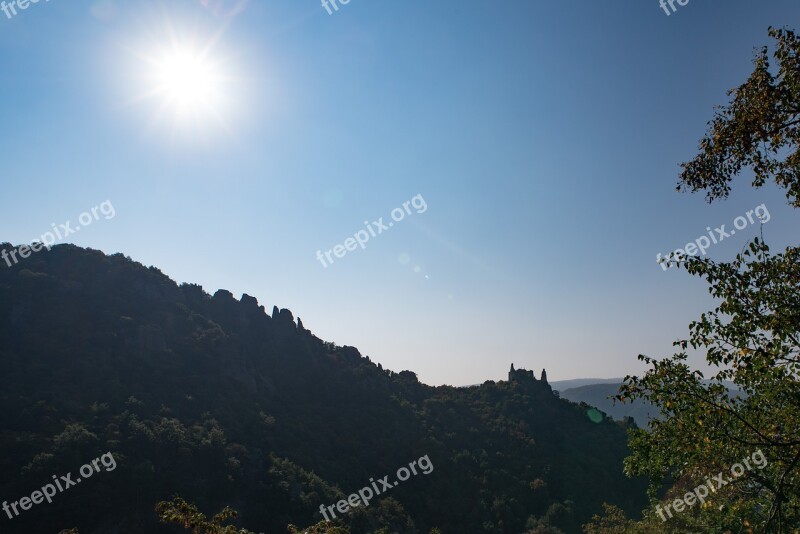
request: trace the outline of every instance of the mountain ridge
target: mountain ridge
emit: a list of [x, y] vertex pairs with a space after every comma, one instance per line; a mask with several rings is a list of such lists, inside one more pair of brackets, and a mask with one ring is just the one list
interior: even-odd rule
[[[53, 474], [73, 471], [100, 452], [113, 452], [119, 466], [114, 473], [70, 491], [52, 505], [46, 519], [31, 512], [2, 525], [22, 532], [79, 527], [82, 534], [98, 532], [175, 532], [174, 528], [156, 524], [154, 504], [177, 493], [212, 514], [228, 504], [240, 510], [240, 523], [255, 532], [284, 532], [287, 524], [311, 524], [320, 520], [319, 505], [333, 502], [415, 458], [428, 454], [436, 470], [394, 488], [389, 496], [348, 514], [345, 520], [354, 533], [371, 532], [384, 525], [397, 532], [425, 532], [436, 525], [444, 532], [507, 532], [542, 526], [572, 533], [608, 500], [635, 514], [645, 505], [643, 481], [626, 479], [620, 472], [627, 449], [624, 425], [608, 420], [592, 424], [580, 407], [561, 400], [543, 385], [489, 381], [472, 389], [422, 385], [412, 371], [387, 371], [352, 347], [340, 347], [315, 337], [290, 310], [273, 307], [272, 314], [246, 293], [239, 301], [223, 288], [210, 295], [195, 284], [177, 284], [154, 267], [145, 267], [124, 256], [61, 244], [0, 272], [0, 360], [4, 365], [0, 443], [3, 498], [23, 496]], [[94, 504], [89, 514], [81, 506], [88, 498]]]

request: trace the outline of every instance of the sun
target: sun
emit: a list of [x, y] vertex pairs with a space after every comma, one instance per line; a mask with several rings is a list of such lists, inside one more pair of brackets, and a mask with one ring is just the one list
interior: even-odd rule
[[133, 61], [128, 68], [126, 78], [133, 82], [124, 87], [129, 99], [128, 103], [138, 116], [149, 116], [147, 129], [151, 132], [167, 133], [174, 140], [205, 139], [222, 132], [230, 133], [239, 117], [242, 84], [240, 77], [236, 76], [235, 59], [221, 50], [222, 30], [179, 28], [166, 21], [163, 30], [145, 33], [145, 39], [134, 41], [126, 46]]
[[163, 95], [165, 99], [180, 109], [197, 109], [212, 106], [217, 90], [217, 80], [210, 63], [198, 54], [189, 50], [178, 49], [167, 54], [158, 62], [156, 77], [158, 84], [157, 91]]
[[218, 65], [204, 52], [184, 46], [175, 46], [153, 58], [151, 78], [152, 82], [151, 96], [159, 98], [165, 111], [172, 110], [177, 117], [190, 116], [194, 118], [217, 114], [222, 110], [222, 89], [224, 78]]
[[245, 60], [247, 53], [228, 35], [229, 21], [224, 24], [203, 19], [194, 20], [171, 13], [158, 12], [144, 17], [120, 42], [118, 53], [109, 54], [109, 67], [114, 70], [119, 96], [117, 103], [136, 123], [143, 124], [148, 138], [162, 142], [166, 137], [170, 141], [169, 146], [217, 143], [222, 137], [239, 140], [239, 135], [253, 115], [256, 70]]

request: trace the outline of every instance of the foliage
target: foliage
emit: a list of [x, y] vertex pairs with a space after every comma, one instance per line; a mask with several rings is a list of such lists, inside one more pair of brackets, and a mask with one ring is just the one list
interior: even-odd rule
[[584, 530], [585, 534], [658, 534], [670, 532], [663, 526], [653, 521], [642, 522], [638, 522], [628, 519], [625, 515], [624, 511], [612, 505], [604, 504], [604, 515], [594, 515], [591, 523], [584, 526]]
[[[744, 521], [765, 531], [780, 530], [800, 521], [800, 471], [800, 383], [798, 379], [800, 347], [797, 340], [800, 329], [800, 249], [791, 248], [782, 254], [771, 255], [767, 246], [757, 239], [731, 263], [716, 263], [710, 260], [694, 258], [687, 261], [685, 266], [691, 274], [704, 277], [709, 284], [711, 295], [722, 302], [719, 306], [691, 324], [689, 338], [675, 343], [681, 352], [662, 361], [640, 356], [651, 368], [643, 378], [630, 377], [620, 393], [623, 399], [645, 398], [661, 409], [663, 419], [653, 421], [650, 432], [636, 430], [631, 433], [633, 454], [626, 462], [627, 472], [634, 474], [647, 474], [654, 482], [650, 492], [653, 497], [660, 483], [673, 478], [689, 490], [720, 471], [729, 471], [731, 466], [761, 450], [768, 461], [766, 468], [749, 470], [709, 498], [708, 506], [695, 508], [683, 513], [695, 515], [702, 521], [732, 528]], [[702, 372], [690, 368], [687, 362], [689, 347], [705, 349], [707, 362], [718, 370], [707, 382]]]
[[[318, 506], [332, 504], [427, 454], [435, 469], [428, 475], [419, 474], [339, 519], [354, 534], [380, 531], [421, 533], [437, 526], [448, 531], [522, 532], [529, 516], [546, 526], [569, 532], [560, 506], [569, 506], [573, 533], [608, 501], [633, 514], [645, 505], [645, 480], [627, 480], [622, 471], [627, 448], [625, 426], [607, 419], [591, 422], [582, 407], [557, 398], [547, 384], [494, 382], [470, 388], [430, 387], [418, 382], [411, 373], [395, 373], [378, 367], [354, 348], [327, 344], [296, 324], [290, 311], [274, 309], [269, 316], [251, 296], [237, 299], [222, 289], [212, 296], [193, 285], [180, 286], [155, 269], [148, 269], [124, 257], [62, 244], [34, 255], [12, 268], [0, 268], [0, 390], [4, 407], [0, 414], [0, 492], [21, 497], [48, 482], [54, 474], [76, 473], [83, 464], [110, 450], [119, 465], [57, 495], [44, 514], [23, 514], [6, 524], [11, 532], [57, 532], [65, 526], [77, 526], [84, 532], [174, 532], [174, 527], [160, 522], [152, 507], [178, 494], [202, 510], [238, 509], [237, 528], [284, 533], [288, 525], [314, 525], [322, 519]], [[21, 276], [22, 267], [41, 276]], [[198, 526], [215, 520], [195, 517]]]
[[720, 107], [700, 145], [701, 153], [690, 162], [684, 163], [678, 189], [694, 191], [705, 190], [709, 201], [729, 196], [731, 180], [746, 167], [754, 172], [753, 186], [759, 187], [772, 179], [787, 191], [786, 195], [792, 205], [800, 208], [800, 152], [797, 145], [800, 140], [800, 40], [793, 31], [770, 28], [769, 35], [777, 41], [773, 55], [778, 69], [772, 73], [768, 48], [764, 47], [756, 54], [753, 73], [743, 85], [729, 92], [733, 99], [728, 105]]
[[350, 534], [349, 528], [341, 526], [334, 525], [329, 521], [322, 521], [314, 525], [301, 530], [297, 527], [293, 525], [289, 525], [288, 530], [290, 534]]
[[[650, 494], [654, 506], [664, 506], [722, 472], [730, 482], [711, 493], [704, 504], [696, 504], [662, 524], [657, 508], [648, 511], [642, 523], [630, 523], [620, 511], [612, 508], [585, 527], [587, 532], [638, 532], [637, 528], [711, 532], [787, 532], [800, 523], [800, 345], [800, 248], [792, 247], [773, 255], [762, 239], [756, 239], [729, 263], [694, 257], [670, 261], [707, 282], [710, 294], [719, 304], [690, 325], [689, 338], [676, 342], [677, 354], [662, 360], [640, 356], [650, 367], [644, 377], [628, 377], [617, 399], [622, 400], [644, 399], [659, 407], [662, 417], [652, 422], [651, 431], [631, 430], [632, 456], [626, 460], [626, 473], [647, 476], [651, 479]], [[791, 204], [800, 207], [800, 155], [797, 150], [800, 103], [800, 42], [792, 31], [771, 29], [769, 34], [777, 40], [778, 74], [771, 74], [766, 48], [757, 55], [753, 75], [734, 94], [733, 102], [716, 115], [701, 146], [701, 153], [684, 167], [681, 187], [696, 191], [704, 188], [710, 201], [727, 196], [731, 180], [746, 166], [754, 170], [756, 188], [771, 177], [786, 190]], [[690, 350], [702, 350], [713, 374], [708, 377], [688, 364]], [[732, 475], [730, 467], [763, 453], [767, 464]], [[665, 486], [670, 488], [664, 496], [660, 492]]]
[[155, 508], [162, 523], [174, 523], [186, 529], [191, 529], [192, 534], [254, 534], [244, 529], [239, 530], [231, 525], [226, 526], [222, 524], [236, 518], [238, 513], [227, 506], [209, 521], [204, 514], [200, 513], [196, 506], [188, 503], [183, 499], [177, 496], [171, 501], [161, 501]]

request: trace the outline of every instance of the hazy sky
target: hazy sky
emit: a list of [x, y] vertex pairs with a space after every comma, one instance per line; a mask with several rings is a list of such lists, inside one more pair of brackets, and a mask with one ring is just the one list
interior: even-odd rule
[[[799, 217], [776, 188], [752, 189], [747, 178], [738, 181], [731, 199], [709, 206], [701, 195], [675, 193], [679, 162], [691, 159], [715, 106], [750, 73], [753, 48], [768, 44], [768, 25], [800, 27], [797, 0], [693, 0], [668, 17], [655, 0], [355, 1], [330, 14], [315, 0], [98, 0], [52, 0], [31, 5], [9, 18], [0, 11], [0, 241], [27, 242], [109, 199], [117, 212], [60, 241], [125, 254], [182, 282], [199, 283], [212, 294], [219, 288], [255, 296], [262, 305], [290, 308], [319, 338], [356, 347], [391, 370], [414, 369], [425, 383], [462, 385], [504, 378], [510, 363], [540, 371], [545, 366], [551, 379], [620, 376], [641, 370], [636, 354], [669, 355], [672, 341], [686, 335], [688, 323], [713, 305], [701, 280], [657, 266], [655, 256], [680, 247], [764, 203], [771, 215], [763, 234], [774, 249], [796, 242]], [[749, 225], [708, 250], [713, 258], [731, 259], [760, 229]], [[364, 246], [337, 258], [334, 247], [368, 226], [376, 232]], [[391, 222], [391, 212], [418, 195], [402, 219], [379, 235], [373, 221]], [[334, 250], [327, 268], [315, 255]]]

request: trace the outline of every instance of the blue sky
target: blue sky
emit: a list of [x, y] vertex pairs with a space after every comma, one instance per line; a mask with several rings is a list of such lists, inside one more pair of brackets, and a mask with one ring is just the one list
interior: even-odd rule
[[[414, 369], [425, 383], [462, 385], [504, 378], [510, 363], [548, 373], [551, 380], [618, 376], [641, 371], [636, 354], [668, 355], [672, 341], [686, 335], [688, 323], [712, 304], [702, 282], [681, 271], [662, 272], [654, 258], [686, 243], [764, 203], [771, 214], [763, 233], [774, 249], [793, 243], [800, 218], [776, 188], [752, 189], [746, 176], [737, 181], [731, 199], [708, 206], [701, 195], [675, 193], [679, 163], [691, 158], [716, 105], [750, 73], [753, 48], [768, 44], [768, 25], [798, 27], [800, 5], [790, 0], [691, 2], [668, 17], [655, 0], [618, 1], [394, 2], [354, 0], [330, 16], [317, 0], [136, 0], [53, 0], [33, 4], [10, 19], [0, 13], [0, 129], [0, 240], [21, 244], [109, 199], [117, 213], [62, 241], [127, 255], [178, 280], [255, 296], [263, 305], [290, 308], [319, 338], [355, 346], [388, 369]], [[200, 111], [152, 92], [163, 58], [176, 46], [202, 54], [204, 68], [213, 72], [215, 98]], [[340, 243], [418, 194], [427, 205], [326, 268], [314, 257]], [[759, 230], [751, 225], [708, 250], [711, 257], [730, 260]]]

